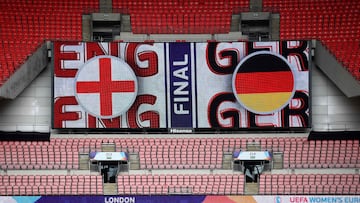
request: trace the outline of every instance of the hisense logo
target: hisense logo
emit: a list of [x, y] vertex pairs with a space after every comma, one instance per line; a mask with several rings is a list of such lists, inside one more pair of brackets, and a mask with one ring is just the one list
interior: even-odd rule
[[172, 128], [168, 131], [171, 133], [193, 133], [193, 129], [187, 128]]

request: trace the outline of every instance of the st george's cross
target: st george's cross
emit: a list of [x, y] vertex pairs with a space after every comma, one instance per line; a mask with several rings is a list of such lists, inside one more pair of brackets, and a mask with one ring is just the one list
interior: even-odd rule
[[75, 95], [78, 102], [87, 112], [96, 117], [105, 119], [108, 118], [113, 118], [122, 114], [128, 110], [132, 105], [136, 98], [137, 92], [137, 79], [132, 69], [126, 62], [119, 58], [113, 56], [102, 55], [93, 58], [86, 62], [79, 70], [76, 76], [75, 83]]

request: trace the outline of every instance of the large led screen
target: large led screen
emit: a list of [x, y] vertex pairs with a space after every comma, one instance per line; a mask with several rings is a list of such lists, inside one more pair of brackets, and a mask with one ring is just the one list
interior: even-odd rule
[[192, 132], [200, 130], [288, 129], [293, 128], [310, 128], [309, 89], [309, 71], [310, 47], [308, 41], [275, 41], [271, 42], [208, 42], [204, 43], [182, 42], [154, 43], [136, 43], [114, 42], [109, 43], [87, 42], [53, 42], [53, 129], [102, 128], [125, 130], [167, 130], [171, 132]]

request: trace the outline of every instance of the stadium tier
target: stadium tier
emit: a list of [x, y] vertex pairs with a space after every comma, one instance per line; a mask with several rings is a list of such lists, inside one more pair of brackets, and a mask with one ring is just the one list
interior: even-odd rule
[[[118, 194], [139, 195], [203, 194], [222, 195], [245, 195], [245, 177], [243, 173], [234, 172], [221, 174], [208, 174], [203, 170], [223, 170], [223, 158], [224, 154], [248, 149], [249, 146], [259, 145], [261, 149], [283, 154], [283, 165], [279, 168], [304, 169], [315, 169], [309, 174], [273, 174], [265, 173], [260, 176], [258, 193], [262, 195], [318, 194], [335, 194], [339, 195], [356, 194], [360, 192], [359, 174], [316, 174], [316, 169], [351, 169], [360, 167], [359, 156], [359, 140], [325, 140], [309, 141], [304, 137], [266, 137], [264, 138], [130, 138], [126, 139], [116, 138], [53, 138], [50, 142], [12, 141], [1, 141], [0, 163], [3, 170], [20, 170], [19, 174], [39, 170], [46, 172], [66, 170], [79, 170], [79, 160], [80, 154], [88, 154], [92, 151], [101, 152], [103, 145], [115, 144], [116, 151], [126, 151], [139, 156], [141, 170], [147, 170], [160, 171], [154, 174], [132, 174], [124, 173], [118, 176], [116, 181]], [[99, 175], [1, 175], [0, 194], [7, 195], [103, 195], [103, 177]], [[186, 170], [197, 172], [192, 174], [178, 172], [179, 169]], [[82, 170], [84, 174], [88, 170]]]
[[264, 194], [329, 194], [359, 194], [359, 181], [360, 177], [359, 174], [354, 175], [342, 174], [320, 174], [322, 175], [314, 174], [299, 174], [295, 175], [281, 174], [274, 175], [265, 175], [261, 177], [260, 182], [260, 189], [259, 193]]
[[297, 169], [306, 168], [360, 168], [359, 140], [326, 140], [318, 141], [312, 140], [308, 141], [305, 137], [290, 138], [286, 137], [277, 138], [163, 138], [133, 138], [129, 139], [113, 138], [91, 138], [93, 139], [59, 138], [51, 139], [50, 142], [12, 141], [6, 141], [0, 142], [0, 167], [3, 169], [35, 169], [39, 170], [44, 169], [79, 169], [79, 154], [82, 153], [88, 154], [92, 151], [102, 151], [102, 144], [115, 144], [116, 151], [124, 151], [130, 153], [135, 153], [139, 155], [140, 169], [223, 169], [223, 159], [224, 153], [232, 153], [236, 151], [247, 150], [248, 144], [261, 146], [260, 150], [267, 150], [273, 152], [279, 152], [283, 154], [283, 168]]
[[1, 182], [0, 191], [1, 195], [24, 195], [28, 196], [45, 195], [82, 195], [86, 194], [101, 195], [103, 194], [102, 177], [98, 175], [1, 175], [0, 178]]
[[[121, 194], [143, 194], [147, 195], [152, 194], [160, 194], [164, 195], [175, 194], [191, 194], [195, 195], [204, 194], [213, 194], [218, 195], [229, 194], [238, 195], [244, 193], [244, 175], [224, 174], [208, 175], [210, 174], [173, 175], [128, 175], [118, 177], [118, 192]], [[131, 187], [127, 186], [131, 185]]]

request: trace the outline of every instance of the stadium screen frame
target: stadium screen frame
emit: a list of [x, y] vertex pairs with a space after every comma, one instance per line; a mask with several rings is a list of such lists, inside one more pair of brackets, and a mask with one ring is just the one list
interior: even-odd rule
[[[157, 132], [180, 133], [210, 132], [296, 130], [305, 131], [311, 127], [310, 88], [311, 41], [234, 42], [88, 42], [54, 41], [52, 48], [53, 80], [52, 105], [52, 129], [68, 130], [92, 130], [124, 132]], [[84, 83], [85, 90], [81, 90], [80, 83], [91, 81], [99, 82], [105, 76], [104, 69], [111, 75], [111, 80], [124, 80], [132, 82], [131, 90], [119, 93], [114, 90], [110, 95], [91, 88], [94, 84]], [[274, 102], [274, 95], [286, 92], [285, 96]], [[262, 108], [264, 100], [271, 103], [270, 107]], [[287, 64], [291, 70], [278, 70]], [[99, 95], [107, 95], [106, 99], [101, 100]], [[104, 107], [108, 102], [111, 97], [110, 107]], [[278, 71], [285, 73], [285, 80], [282, 75]], [[121, 105], [116, 106], [119, 100]]]

